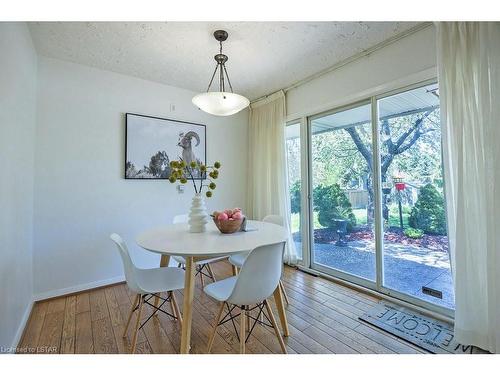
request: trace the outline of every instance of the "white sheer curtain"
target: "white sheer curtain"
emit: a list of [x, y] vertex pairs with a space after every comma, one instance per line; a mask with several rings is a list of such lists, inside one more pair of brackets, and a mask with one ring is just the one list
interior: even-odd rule
[[437, 39], [438, 61], [446, 184], [447, 205], [449, 221], [449, 233], [456, 297], [455, 326], [456, 339], [463, 344], [471, 344], [496, 353], [500, 353], [500, 23], [454, 22], [437, 24]]
[[251, 104], [250, 108], [249, 129], [249, 169], [247, 215], [253, 219], [260, 220], [267, 215], [274, 214], [283, 216], [289, 234], [285, 252], [285, 262], [292, 264], [297, 263], [297, 255], [294, 243], [290, 233], [290, 207], [287, 177], [285, 146], [285, 114], [286, 110], [284, 93], [281, 91], [269, 96], [265, 99]]

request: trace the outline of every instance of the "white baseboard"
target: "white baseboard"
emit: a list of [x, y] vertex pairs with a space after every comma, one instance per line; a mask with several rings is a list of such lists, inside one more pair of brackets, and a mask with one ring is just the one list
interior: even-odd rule
[[22, 319], [19, 325], [11, 346], [13, 348], [17, 348], [20, 343], [24, 330], [28, 322], [32, 309], [34, 305], [34, 301], [32, 299], [28, 304], [22, 317]]
[[39, 293], [34, 296], [34, 301], [38, 301], [70, 294], [79, 292], [104, 286], [121, 282], [125, 281], [124, 276], [120, 276], [112, 278], [93, 282], [85, 284], [82, 284], [65, 288]]

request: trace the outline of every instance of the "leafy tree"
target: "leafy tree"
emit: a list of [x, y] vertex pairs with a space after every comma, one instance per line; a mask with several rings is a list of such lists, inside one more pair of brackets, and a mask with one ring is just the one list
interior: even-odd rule
[[290, 188], [291, 204], [291, 212], [294, 213], [300, 213], [301, 205], [301, 182], [302, 181], [298, 180], [292, 184]]
[[316, 187], [313, 192], [314, 209], [319, 212], [318, 217], [319, 222], [322, 226], [330, 228], [335, 228], [336, 224], [334, 220], [344, 220], [348, 221], [347, 229], [350, 231], [356, 224], [356, 218], [353, 213], [351, 204], [346, 194], [341, 189], [339, 184], [331, 184], [333, 185], [325, 186], [321, 185]]
[[[419, 148], [415, 146], [419, 139], [439, 129], [439, 115], [436, 107], [430, 107], [420, 112], [381, 119], [380, 124], [381, 157], [380, 164], [382, 181], [386, 181], [391, 174], [390, 167], [394, 161], [398, 160], [398, 167], [403, 170], [415, 173], [420, 173], [420, 176], [430, 174], [429, 169], [435, 169], [440, 163], [440, 149], [435, 152], [420, 152]], [[365, 160], [368, 171], [367, 186], [369, 197], [367, 217], [370, 223], [373, 219], [374, 206], [373, 175], [373, 168], [372, 145], [364, 139], [357, 127], [349, 127], [344, 130], [349, 134], [359, 153]], [[435, 136], [426, 138], [435, 148], [440, 146], [439, 142], [440, 138]], [[383, 202], [384, 217], [388, 212], [386, 202]], [[422, 163], [422, 155], [427, 155], [427, 163]], [[433, 155], [433, 159], [429, 159], [429, 155]]]
[[446, 235], [446, 221], [444, 199], [443, 195], [431, 184], [428, 184], [420, 189], [419, 195], [417, 201], [410, 212], [409, 223], [411, 227], [422, 230], [425, 234], [431, 234]]
[[288, 165], [288, 178], [291, 184], [296, 181], [301, 179], [300, 167], [301, 163], [300, 158], [301, 154], [300, 143], [300, 138], [290, 138], [286, 140], [287, 163]]
[[159, 151], [154, 155], [152, 156], [148, 167], [144, 167], [146, 171], [155, 177], [164, 178], [168, 178], [170, 175], [170, 167], [169, 163], [170, 163], [168, 155], [165, 151]]
[[138, 172], [135, 167], [133, 163], [129, 161], [127, 161], [126, 164], [126, 176], [130, 178], [133, 178], [137, 176]]

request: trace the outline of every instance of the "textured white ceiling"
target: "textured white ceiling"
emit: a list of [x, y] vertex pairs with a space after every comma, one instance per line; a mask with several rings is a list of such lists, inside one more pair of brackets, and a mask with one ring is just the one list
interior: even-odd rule
[[221, 23], [195, 22], [37, 22], [30, 24], [30, 30], [37, 50], [39, 54], [146, 79], [195, 91], [204, 91], [215, 66], [214, 56], [218, 51], [218, 42], [211, 36], [215, 29], [226, 29], [230, 36], [223, 46], [223, 52], [229, 56], [227, 67], [234, 91], [253, 99], [285, 87], [329, 67], [342, 60], [413, 27], [417, 23], [399, 22], [227, 22]]

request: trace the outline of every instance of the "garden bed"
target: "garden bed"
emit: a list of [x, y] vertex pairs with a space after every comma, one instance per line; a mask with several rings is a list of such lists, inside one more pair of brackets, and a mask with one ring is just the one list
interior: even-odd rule
[[[432, 235], [424, 234], [422, 238], [414, 239], [407, 237], [399, 227], [391, 227], [386, 230], [384, 237], [384, 241], [391, 243], [402, 245], [410, 245], [439, 251], [448, 252], [448, 241], [447, 236], [439, 235]], [[345, 239], [347, 242], [352, 241], [359, 241], [363, 240], [368, 241], [374, 241], [375, 237], [373, 231], [367, 226], [357, 226], [354, 230], [346, 235]], [[324, 228], [314, 230], [314, 239], [315, 243], [329, 244], [333, 244], [337, 241], [338, 237], [334, 229]], [[300, 241], [300, 233], [294, 233], [293, 237], [295, 241]]]

